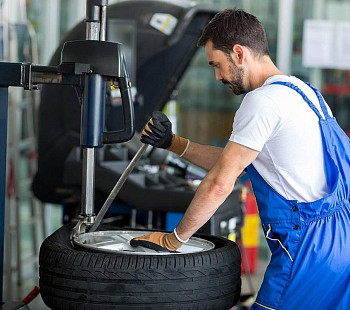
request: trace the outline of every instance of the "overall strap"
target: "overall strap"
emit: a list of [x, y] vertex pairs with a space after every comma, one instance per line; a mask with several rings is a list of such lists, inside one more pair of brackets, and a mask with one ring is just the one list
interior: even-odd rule
[[[309, 106], [316, 114], [321, 121], [323, 118], [319, 111], [300, 88], [293, 84], [289, 82], [287, 82], [277, 81], [270, 84], [276, 84], [286, 86], [294, 90], [301, 95], [301, 96], [306, 102]], [[320, 105], [323, 112], [325, 116], [325, 118], [329, 118], [330, 116], [329, 115], [326, 107], [323, 98], [319, 92], [315, 87], [308, 83], [305, 83], [313, 89], [316, 94], [316, 95], [319, 100]]]
[[324, 99], [318, 89], [310, 83], [308, 82], [304, 82], [311, 88], [312, 88], [316, 95], [319, 100], [320, 105], [324, 115], [326, 119], [331, 118], [328, 112]]

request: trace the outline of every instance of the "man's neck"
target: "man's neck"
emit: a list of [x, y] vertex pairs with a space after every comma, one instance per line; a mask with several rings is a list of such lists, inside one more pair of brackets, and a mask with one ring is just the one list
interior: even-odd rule
[[249, 80], [250, 90], [253, 90], [262, 86], [269, 77], [276, 75], [286, 75], [278, 69], [272, 61], [269, 56], [264, 56], [258, 60], [251, 68], [251, 71], [249, 75]]

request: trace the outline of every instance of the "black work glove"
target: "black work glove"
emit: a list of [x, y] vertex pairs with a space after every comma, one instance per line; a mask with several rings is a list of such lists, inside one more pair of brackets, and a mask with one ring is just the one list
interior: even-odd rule
[[172, 125], [170, 121], [165, 114], [159, 111], [155, 111], [152, 113], [152, 117], [148, 122], [142, 132], [141, 138], [141, 142], [160, 148], [166, 149], [170, 147], [172, 143], [173, 137], [172, 129]]
[[155, 111], [152, 113], [152, 117], [146, 125], [142, 133], [141, 138], [141, 142], [160, 148], [166, 149], [179, 155], [183, 156], [186, 151], [190, 143], [188, 139], [175, 135], [172, 131], [172, 125], [170, 121], [161, 111]]

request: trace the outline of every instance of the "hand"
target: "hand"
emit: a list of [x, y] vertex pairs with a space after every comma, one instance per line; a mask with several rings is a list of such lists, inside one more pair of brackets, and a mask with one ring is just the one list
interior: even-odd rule
[[166, 149], [175, 153], [181, 156], [183, 155], [187, 148], [189, 143], [189, 140], [176, 135], [172, 131], [172, 125], [170, 121], [165, 114], [159, 111], [155, 111], [152, 113], [152, 117], [148, 122], [142, 132], [141, 138], [141, 142], [160, 148]]
[[135, 247], [137, 246], [141, 246], [149, 248], [154, 250], [161, 251], [167, 250], [173, 252], [180, 248], [183, 243], [178, 240], [173, 232], [169, 233], [153, 232], [154, 233], [144, 235], [140, 237], [133, 238], [130, 242], [130, 245]]
[[172, 129], [172, 125], [170, 121], [165, 114], [159, 111], [155, 111], [152, 113], [152, 117], [146, 125], [143, 131], [142, 130], [141, 142], [160, 148], [166, 149], [170, 147], [172, 143], [173, 136]]

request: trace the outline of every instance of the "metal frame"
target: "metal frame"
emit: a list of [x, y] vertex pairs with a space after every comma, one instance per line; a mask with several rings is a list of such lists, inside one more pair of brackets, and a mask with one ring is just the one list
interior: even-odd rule
[[8, 113], [8, 87], [12, 86], [19, 87], [29, 90], [37, 89], [37, 84], [45, 82], [46, 83], [61, 84], [80, 85], [80, 79], [75, 77], [68, 76], [63, 79], [62, 74], [58, 73], [58, 69], [54, 67], [34, 66], [29, 63], [10, 63], [0, 62], [0, 72], [2, 73], [0, 76], [0, 277], [0, 307], [3, 302], [3, 266], [4, 244], [4, 229], [5, 207], [6, 174], [7, 135]]

